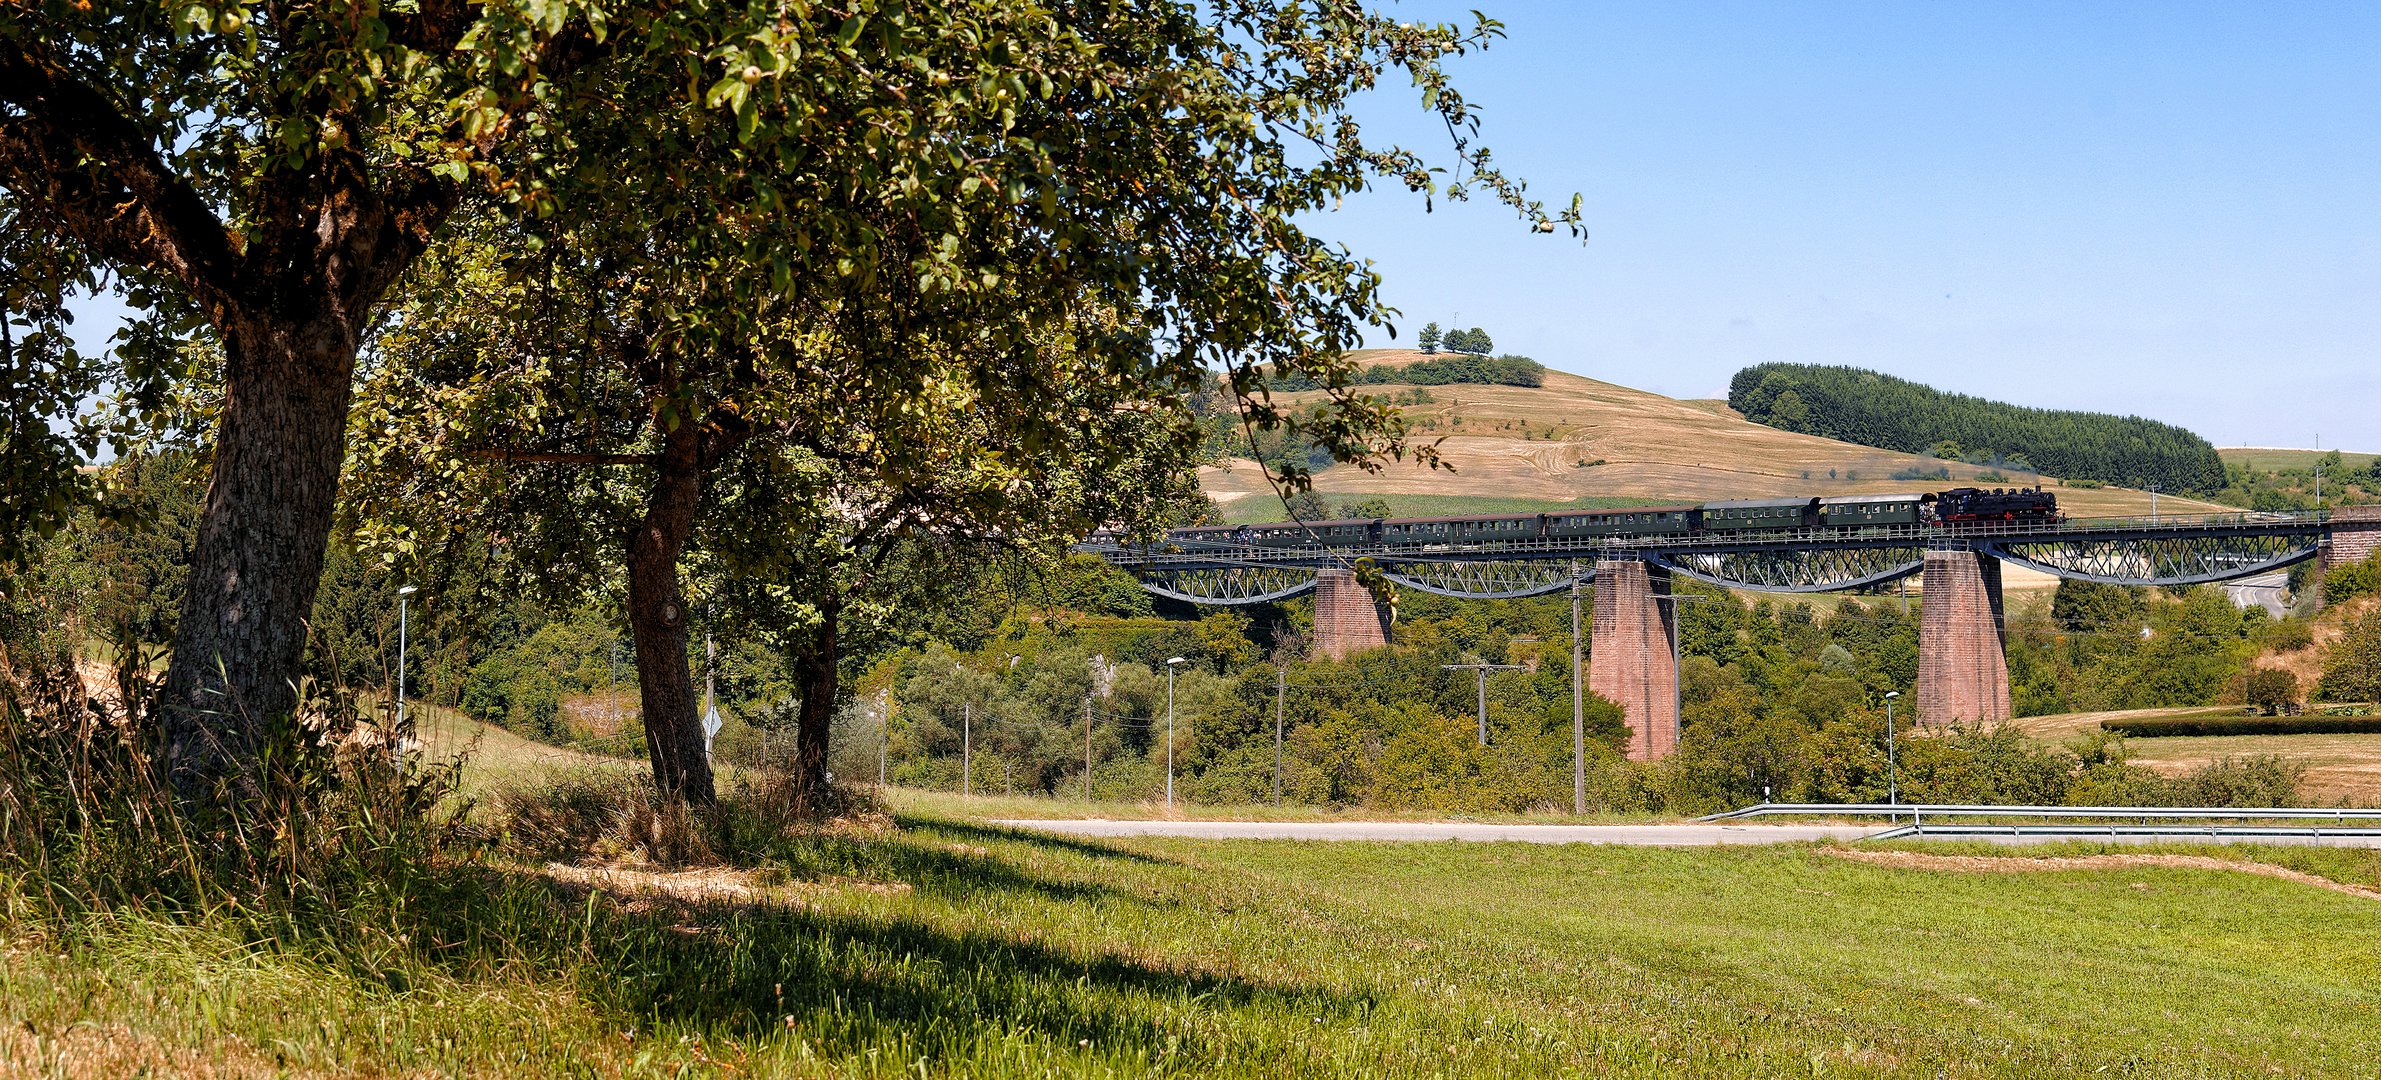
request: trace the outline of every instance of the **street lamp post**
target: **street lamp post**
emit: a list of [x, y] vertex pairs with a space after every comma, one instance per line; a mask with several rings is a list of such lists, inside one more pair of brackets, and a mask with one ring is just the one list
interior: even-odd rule
[[1186, 658], [1178, 656], [1166, 659], [1168, 686], [1166, 743], [1166, 804], [1169, 810], [1174, 806], [1174, 732], [1175, 698], [1174, 690], [1176, 666], [1186, 662]]
[[397, 707], [397, 725], [400, 732], [405, 731], [407, 721], [406, 688], [408, 630], [408, 598], [417, 591], [416, 587], [408, 585], [397, 589], [400, 605], [400, 649], [396, 685]]
[[1898, 805], [1898, 772], [1896, 752], [1896, 725], [1894, 717], [1894, 708], [1896, 700], [1901, 694], [1897, 691], [1890, 691], [1885, 695], [1888, 711], [1889, 805]]

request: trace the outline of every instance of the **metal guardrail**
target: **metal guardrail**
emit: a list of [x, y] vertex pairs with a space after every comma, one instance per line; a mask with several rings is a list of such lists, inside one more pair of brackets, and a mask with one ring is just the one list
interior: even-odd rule
[[1997, 825], [1962, 822], [1948, 825], [1928, 824], [1903, 825], [1864, 836], [1864, 841], [1915, 838], [1949, 839], [2011, 837], [2093, 839], [2157, 838], [2242, 840], [2304, 838], [2325, 839], [2365, 839], [2381, 841], [2381, 828], [2364, 827], [2282, 826], [2253, 826], [2213, 823], [2196, 825], [2088, 824], [2056, 825]]
[[2353, 821], [2381, 823], [2381, 808], [2275, 808], [2056, 806], [1992, 806], [1967, 804], [1795, 804], [1765, 803], [1697, 818], [1706, 822], [1777, 816], [1822, 816], [1940, 818], [2007, 818], [2158, 819], [2254, 821]]

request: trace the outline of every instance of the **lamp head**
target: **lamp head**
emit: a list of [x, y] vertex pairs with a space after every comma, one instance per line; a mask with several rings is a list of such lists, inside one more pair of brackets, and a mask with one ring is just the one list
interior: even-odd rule
[[418, 591], [417, 587], [409, 585], [400, 588], [395, 592], [402, 597], [412, 595]]
[[1884, 697], [1889, 700], [1896, 699], [1902, 695], [1897, 691], [1889, 691]]
[[1169, 666], [1177, 665], [1187, 662], [1185, 657], [1176, 656], [1168, 659], [1164, 662]]

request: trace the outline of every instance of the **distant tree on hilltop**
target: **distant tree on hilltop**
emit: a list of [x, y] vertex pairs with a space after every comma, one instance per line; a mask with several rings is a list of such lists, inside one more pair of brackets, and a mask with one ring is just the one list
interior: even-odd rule
[[1494, 346], [1490, 337], [1486, 331], [1477, 327], [1466, 330], [1453, 330], [1446, 333], [1443, 340], [1443, 345], [1451, 351], [1475, 355], [1486, 355], [1493, 351]]
[[1426, 355], [1437, 354], [1441, 340], [1441, 332], [1437, 322], [1426, 323], [1420, 332], [1418, 342], [1421, 351]]

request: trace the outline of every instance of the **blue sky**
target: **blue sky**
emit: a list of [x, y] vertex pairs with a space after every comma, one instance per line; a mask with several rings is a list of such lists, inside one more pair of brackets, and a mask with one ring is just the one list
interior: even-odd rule
[[[1741, 365], [1771, 360], [1852, 364], [2024, 404], [2133, 413], [2184, 424], [2220, 444], [2381, 447], [2381, 3], [1502, 3], [1470, 4], [1399, 3], [1390, 10], [1417, 20], [1461, 19], [1472, 5], [1507, 24], [1509, 38], [1453, 67], [1500, 162], [1553, 204], [1583, 193], [1591, 240], [1526, 234], [1492, 205], [1444, 205], [1429, 215], [1403, 190], [1376, 192], [1308, 224], [1377, 262], [1405, 345], [1424, 321], [1488, 328], [1499, 346], [1574, 372], [1677, 396], [1717, 396]], [[1437, 149], [1401, 88], [1367, 104], [1376, 133]]]

